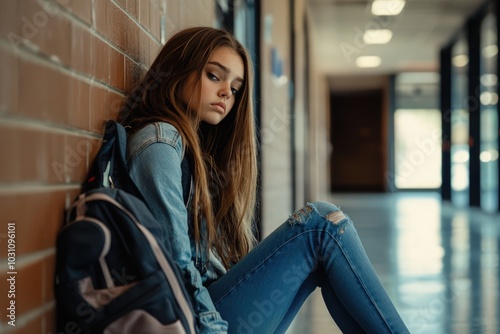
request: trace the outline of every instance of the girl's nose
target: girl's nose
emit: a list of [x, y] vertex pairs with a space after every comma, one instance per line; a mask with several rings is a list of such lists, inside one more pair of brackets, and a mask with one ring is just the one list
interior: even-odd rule
[[232, 91], [230, 85], [230, 84], [226, 84], [220, 89], [219, 94], [219, 95], [221, 98], [230, 99], [228, 98], [232, 95]]

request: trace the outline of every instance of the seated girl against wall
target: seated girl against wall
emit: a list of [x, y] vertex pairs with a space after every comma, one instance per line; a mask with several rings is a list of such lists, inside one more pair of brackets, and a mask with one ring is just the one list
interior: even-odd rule
[[[252, 232], [252, 219], [256, 198], [257, 171], [255, 130], [252, 106], [252, 64], [245, 48], [229, 32], [207, 27], [195, 27], [178, 32], [164, 46], [149, 70], [124, 103], [118, 121], [129, 129], [128, 156], [131, 175], [172, 244], [173, 256], [191, 285], [199, 333], [282, 333], [287, 329], [303, 303], [315, 288], [319, 286], [329, 312], [344, 333], [408, 333], [407, 329], [381, 284], [362, 246], [351, 220], [333, 204], [322, 202], [310, 203], [294, 213], [272, 234], [257, 244]], [[183, 196], [183, 178], [192, 176], [190, 199], [186, 207]]]

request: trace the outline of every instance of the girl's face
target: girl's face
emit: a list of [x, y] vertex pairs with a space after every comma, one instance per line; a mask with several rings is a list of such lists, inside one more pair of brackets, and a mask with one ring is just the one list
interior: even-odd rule
[[185, 89], [183, 98], [185, 103], [191, 102], [191, 106], [199, 106], [200, 110], [197, 111], [201, 114], [201, 119], [207, 123], [214, 125], [219, 124], [227, 115], [231, 110], [234, 105], [237, 93], [243, 85], [244, 73], [244, 65], [240, 55], [230, 48], [226, 47], [220, 47], [213, 52], [206, 66], [203, 71], [201, 79], [201, 92], [199, 101], [193, 90], [193, 75], [188, 81]]

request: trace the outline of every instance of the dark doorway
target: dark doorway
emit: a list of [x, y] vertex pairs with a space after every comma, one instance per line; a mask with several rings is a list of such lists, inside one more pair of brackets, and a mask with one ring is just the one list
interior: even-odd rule
[[331, 141], [333, 149], [331, 160], [331, 191], [336, 192], [384, 192], [384, 164], [382, 129], [382, 112], [383, 90], [371, 90], [345, 93], [332, 93], [330, 98], [331, 118]]

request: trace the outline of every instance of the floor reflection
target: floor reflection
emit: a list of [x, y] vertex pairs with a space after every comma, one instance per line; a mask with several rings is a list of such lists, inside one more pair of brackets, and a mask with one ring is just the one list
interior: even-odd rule
[[[438, 334], [500, 333], [500, 288], [499, 284], [500, 216], [483, 212], [478, 209], [456, 208], [440, 201], [439, 195], [434, 193], [402, 193], [398, 194], [353, 194], [333, 195], [331, 201], [340, 206], [353, 220], [367, 252], [381, 280], [412, 333]], [[289, 333], [340, 333], [326, 311], [319, 293], [314, 293], [300, 312]]]

